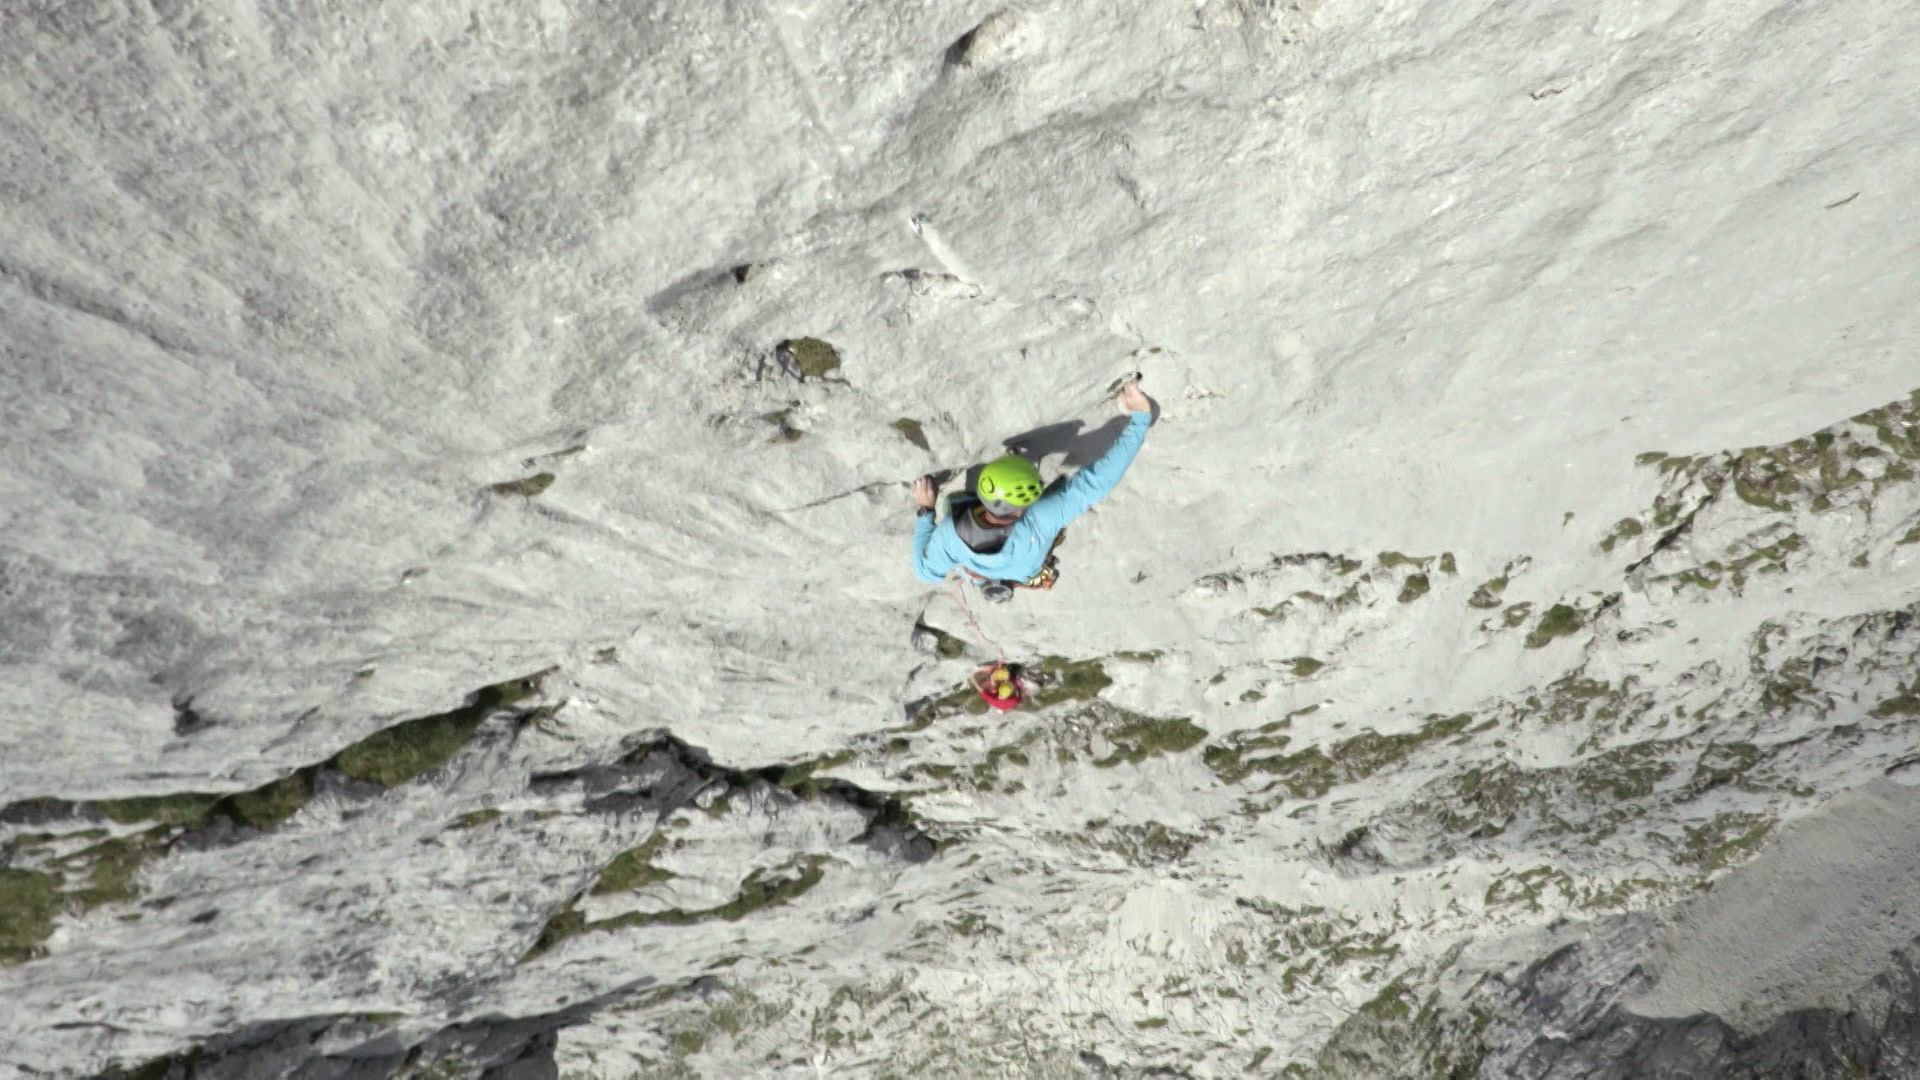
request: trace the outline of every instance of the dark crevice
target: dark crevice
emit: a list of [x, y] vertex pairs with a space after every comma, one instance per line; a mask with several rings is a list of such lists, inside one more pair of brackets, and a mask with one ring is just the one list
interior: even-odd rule
[[[391, 1033], [392, 1017], [356, 1014], [328, 1015], [258, 1024], [215, 1037], [186, 1050], [137, 1065], [115, 1067], [98, 1074], [98, 1080], [225, 1080], [232, 1077], [279, 1076], [325, 1077], [329, 1080], [381, 1080], [398, 1075], [436, 1076], [466, 1080], [552, 1080], [559, 1075], [554, 1056], [560, 1029], [585, 1021], [593, 1011], [628, 999], [645, 987], [634, 986], [549, 1014], [522, 1018], [488, 1017], [450, 1026], [408, 1045]], [[320, 1046], [349, 1048], [325, 1052]]]
[[[662, 824], [676, 812], [691, 805], [715, 813], [736, 797], [796, 802], [825, 801], [853, 809], [864, 816], [867, 826], [853, 839], [881, 855], [916, 864], [930, 860], [942, 844], [923, 829], [900, 796], [871, 791], [841, 779], [814, 775], [844, 757], [743, 769], [717, 764], [706, 751], [663, 733], [624, 754], [617, 762], [533, 776], [529, 789], [539, 795], [578, 791], [588, 812], [621, 814], [650, 813]], [[826, 856], [805, 853], [780, 870], [749, 874], [735, 900], [707, 909], [636, 912], [595, 922], [577, 908], [582, 899], [615, 877], [630, 877], [635, 867], [622, 864], [631, 856], [650, 857], [650, 847], [623, 853], [574, 893], [551, 915], [524, 958], [531, 961], [578, 934], [640, 926], [683, 925], [709, 921], [736, 921], [762, 909], [788, 903], [809, 891], [824, 876]]]
[[[183, 829], [167, 842], [199, 847], [218, 845], [284, 823], [320, 791], [336, 792], [352, 798], [370, 798], [444, 765], [468, 745], [480, 726], [489, 718], [538, 693], [551, 669], [484, 687], [470, 694], [461, 709], [402, 721], [350, 745], [323, 762], [306, 766], [253, 789], [226, 793], [193, 792], [114, 799], [70, 800], [48, 797], [21, 800], [0, 808], [0, 824], [39, 826], [112, 822], [124, 825], [150, 823]], [[517, 726], [546, 713], [542, 709], [514, 710]], [[194, 715], [188, 700], [177, 706], [177, 715]]]
[[1674, 546], [1679, 540], [1690, 532], [1694, 521], [1699, 514], [1717, 499], [1717, 491], [1705, 498], [1659, 538], [1645, 556], [1628, 565], [1624, 572], [1629, 575], [1635, 574], [1648, 565], [1656, 556]]
[[154, 320], [137, 316], [112, 299], [84, 286], [64, 283], [49, 275], [0, 262], [0, 279], [14, 279], [31, 295], [44, 303], [113, 324], [128, 333], [143, 339], [160, 351], [172, 353], [190, 353], [195, 350], [188, 342], [174, 333], [155, 324]]
[[1516, 1030], [1525, 1029], [1530, 1035], [1509, 1063], [1509, 1076], [1538, 1080], [1579, 1077], [1612, 1080], [1651, 1076], [1746, 1077], [1891, 1077], [1920, 1075], [1920, 974], [1915, 965], [1916, 945], [1891, 954], [1889, 965], [1857, 991], [1846, 1009], [1803, 1008], [1777, 1014], [1762, 1027], [1735, 1028], [1720, 1016], [1704, 1013], [1682, 1017], [1652, 1017], [1635, 1014], [1619, 1003], [1625, 992], [1645, 982], [1648, 972], [1637, 966], [1621, 979], [1595, 981], [1593, 967], [1604, 962], [1576, 944], [1557, 950], [1502, 986], [1505, 1010]]
[[943, 59], [946, 66], [951, 67], [968, 66], [969, 56], [980, 28], [976, 27], [954, 41], [944, 52]]
[[[412, 1041], [404, 1041], [392, 1028], [401, 1017], [393, 1014], [330, 1014], [251, 1025], [234, 1032], [214, 1036], [193, 1047], [137, 1065], [114, 1066], [97, 1075], [97, 1080], [229, 1080], [236, 1077], [274, 1076], [348, 1080], [381, 1080], [398, 1075], [443, 1077], [464, 1080], [554, 1080], [559, 1075], [555, 1055], [560, 1031], [590, 1022], [596, 1014], [637, 1002], [656, 1003], [681, 995], [708, 996], [716, 982], [706, 975], [676, 986], [662, 986], [655, 977], [645, 976], [543, 1014], [515, 1017], [492, 1014], [469, 1019]], [[321, 1045], [345, 1049], [318, 1050]]]
[[174, 732], [176, 736], [190, 736], [206, 727], [212, 722], [192, 707], [192, 696], [174, 700]]
[[664, 733], [626, 753], [614, 763], [532, 776], [531, 789], [539, 793], [578, 785], [587, 797], [586, 810], [597, 812], [652, 811], [661, 821], [690, 804], [700, 794], [716, 788], [713, 799], [720, 800], [756, 790], [778, 790], [800, 801], [836, 802], [861, 812], [869, 823], [857, 839], [876, 851], [914, 863], [927, 861], [941, 845], [915, 821], [905, 802], [897, 795], [872, 791], [842, 779], [814, 775], [819, 763], [781, 764], [745, 769], [715, 763], [708, 752]]

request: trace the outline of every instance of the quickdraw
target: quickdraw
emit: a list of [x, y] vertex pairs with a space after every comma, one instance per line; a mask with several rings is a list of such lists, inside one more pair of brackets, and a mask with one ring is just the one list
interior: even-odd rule
[[1050, 590], [1059, 579], [1059, 572], [1056, 560], [1050, 555], [1047, 562], [1038, 573], [1021, 583], [1021, 587], [1043, 590]]
[[990, 586], [999, 586], [1005, 588], [1023, 588], [1041, 590], [1050, 590], [1059, 580], [1059, 568], [1055, 559], [1050, 555], [1047, 561], [1038, 573], [1022, 581], [992, 579], [968, 569], [963, 568], [964, 572], [984, 589]]

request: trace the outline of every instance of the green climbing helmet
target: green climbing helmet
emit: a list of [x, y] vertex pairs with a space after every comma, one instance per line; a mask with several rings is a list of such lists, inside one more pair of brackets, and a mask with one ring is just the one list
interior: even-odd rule
[[991, 510], [997, 503], [1020, 509], [1029, 506], [1041, 496], [1043, 487], [1039, 470], [1033, 463], [1018, 455], [1010, 454], [990, 462], [982, 468], [976, 487], [976, 494]]

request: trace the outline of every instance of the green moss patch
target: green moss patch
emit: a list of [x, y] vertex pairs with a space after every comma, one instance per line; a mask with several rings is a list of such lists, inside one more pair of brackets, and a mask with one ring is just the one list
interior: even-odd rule
[[1206, 747], [1202, 754], [1202, 762], [1225, 782], [1234, 783], [1259, 770], [1259, 761], [1274, 757], [1291, 743], [1291, 737], [1285, 733], [1295, 718], [1315, 711], [1318, 706], [1308, 706], [1287, 716], [1254, 729], [1230, 734], [1219, 743]]
[[127, 902], [138, 898], [137, 875], [145, 864], [164, 855], [171, 828], [163, 826], [127, 837], [110, 838], [55, 861], [55, 866], [68, 875], [85, 874], [85, 884], [70, 893], [71, 897], [83, 912], [106, 904]]
[[1523, 770], [1506, 761], [1468, 767], [1443, 783], [1438, 796], [1430, 803], [1436, 821], [1448, 832], [1476, 837], [1491, 837], [1502, 833], [1521, 808], [1531, 805], [1552, 787], [1552, 777], [1541, 772]]
[[[1695, 514], [1717, 499], [1730, 498], [1770, 515], [1822, 514], [1847, 506], [1869, 506], [1887, 485], [1912, 483], [1916, 474], [1910, 463], [1920, 442], [1920, 390], [1914, 394], [1787, 443], [1748, 448], [1697, 457], [1681, 457], [1652, 452], [1637, 457], [1639, 464], [1659, 466], [1665, 488], [1648, 511], [1617, 523], [1600, 545], [1605, 551], [1652, 530], [1663, 532], [1662, 545], [1690, 526]], [[1708, 564], [1672, 571], [1661, 578], [1675, 585], [1709, 590], [1726, 581], [1736, 593], [1744, 586], [1744, 572], [1771, 572], [1798, 543], [1790, 547], [1756, 554], [1742, 567]]]
[[981, 936], [990, 931], [997, 932], [996, 928], [983, 916], [976, 912], [966, 912], [966, 913], [949, 918], [945, 924], [948, 931], [955, 935], [968, 938]]
[[557, 477], [552, 472], [542, 472], [518, 480], [496, 483], [489, 486], [488, 490], [497, 495], [530, 498], [539, 496], [550, 487]]
[[755, 912], [788, 903], [809, 891], [824, 878], [828, 856], [807, 854], [781, 868], [753, 870], [741, 883], [739, 894], [732, 900], [716, 907], [691, 911], [672, 909], [650, 912], [633, 912], [597, 921], [586, 921], [570, 908], [554, 921], [565, 920], [565, 926], [556, 929], [553, 922], [541, 938], [547, 948], [577, 933], [612, 931], [629, 928], [659, 925], [682, 926], [710, 922], [736, 922]]
[[1628, 518], [1620, 520], [1611, 532], [1601, 541], [1600, 546], [1603, 551], [1610, 552], [1620, 543], [1641, 535], [1645, 532], [1645, 527], [1641, 521], [1635, 518]]
[[1075, 840], [1091, 848], [1119, 856], [1132, 865], [1146, 867], [1166, 865], [1184, 860], [1203, 840], [1203, 836], [1173, 828], [1155, 820], [1150, 820], [1142, 824], [1124, 823], [1110, 826], [1106, 821], [1088, 822], [1085, 834], [1077, 838], [1065, 837], [1059, 838], [1071, 843]]
[[1489, 1051], [1484, 1034], [1493, 1021], [1492, 1013], [1476, 1008], [1455, 1012], [1442, 1007], [1438, 993], [1421, 998], [1401, 975], [1346, 1019], [1318, 1052], [1311, 1067], [1290, 1065], [1279, 1074], [1292, 1080], [1345, 1080], [1352, 1077], [1397, 1077], [1448, 1080], [1477, 1076]]
[[[1759, 756], [1744, 744], [1716, 744], [1695, 752], [1685, 740], [1658, 740], [1627, 744], [1551, 768], [1526, 769], [1504, 761], [1477, 763], [1443, 779], [1393, 815], [1398, 828], [1418, 828], [1421, 822], [1435, 822], [1443, 832], [1470, 840], [1484, 840], [1517, 828], [1561, 838], [1554, 845], [1601, 843], [1626, 827], [1644, 831], [1644, 823], [1673, 816], [1676, 808], [1700, 797], [1702, 792], [1723, 782], [1749, 787], [1761, 766]], [[1705, 851], [1713, 846], [1706, 830], [1679, 846]], [[1600, 891], [1587, 890], [1594, 905], [1615, 903]], [[1709, 856], [1681, 854], [1681, 863], [1704, 861]]]
[[1582, 764], [1575, 774], [1576, 789], [1596, 803], [1607, 802], [1617, 803], [1647, 797], [1674, 771], [1674, 765], [1666, 759], [1671, 750], [1670, 744], [1661, 742], [1641, 742], [1613, 749], [1594, 756]]
[[255, 789], [226, 797], [215, 806], [213, 812], [224, 815], [241, 824], [261, 829], [272, 828], [292, 818], [313, 797], [316, 767], [309, 767]]
[[1681, 846], [1681, 858], [1709, 873], [1730, 867], [1745, 861], [1757, 852], [1773, 827], [1772, 821], [1759, 815], [1747, 813], [1722, 813], [1705, 824], [1686, 829]]
[[[96, 838], [97, 842], [52, 861], [62, 876], [53, 880], [80, 883], [67, 892], [65, 901], [82, 910], [136, 899], [138, 871], [148, 862], [163, 857], [182, 831], [205, 829], [223, 820], [248, 828], [270, 830], [290, 820], [312, 799], [320, 766], [315, 764], [249, 790], [225, 794], [199, 792], [78, 802], [44, 798], [13, 804], [5, 811], [21, 820], [57, 820], [98, 815], [120, 824], [156, 826], [128, 836], [107, 837], [99, 830], [67, 834], [68, 839]], [[464, 746], [479, 723], [492, 712], [538, 691], [539, 675], [509, 681], [477, 691], [462, 710], [403, 723], [352, 745], [328, 762], [346, 775], [391, 786], [405, 782], [444, 762]], [[43, 848], [60, 837], [47, 834]], [[463, 828], [479, 822], [463, 819]]]
[[1855, 422], [1872, 428], [1880, 443], [1905, 460], [1920, 460], [1920, 416], [1920, 390], [1916, 390], [1907, 401], [1896, 401], [1853, 418]]
[[1503, 575], [1478, 585], [1468, 601], [1469, 606], [1478, 609], [1489, 609], [1498, 608], [1501, 604], [1500, 596], [1509, 583], [1509, 579]]
[[1550, 889], [1558, 892], [1570, 902], [1578, 894], [1573, 878], [1565, 872], [1548, 866], [1536, 866], [1518, 873], [1505, 875], [1495, 880], [1487, 889], [1485, 901], [1490, 907], [1521, 906], [1536, 912], [1544, 910], [1541, 897]]
[[759, 774], [771, 782], [789, 790], [805, 794], [817, 794], [821, 784], [833, 782], [824, 776], [827, 771], [852, 762], [858, 757], [853, 750], [843, 750], [796, 763], [761, 770]]
[[571, 905], [549, 919], [523, 961], [531, 960], [549, 951], [564, 941], [586, 930], [590, 925], [585, 915]]
[[493, 713], [537, 693], [545, 672], [489, 686], [470, 696], [468, 705], [451, 712], [409, 720], [374, 734], [344, 749], [328, 763], [348, 776], [392, 787], [407, 783], [422, 774], [443, 764], [465, 747], [482, 722]]
[[1417, 731], [1385, 735], [1369, 730], [1336, 745], [1328, 756], [1346, 779], [1361, 779], [1405, 760], [1421, 747], [1429, 743], [1449, 738], [1464, 731], [1472, 721], [1471, 714], [1461, 714], [1450, 717], [1431, 719]]
[[[532, 960], [566, 940], [579, 934], [657, 925], [680, 926], [709, 922], [734, 922], [765, 909], [789, 903], [813, 889], [824, 877], [830, 856], [807, 853], [778, 867], [753, 870], [740, 884], [738, 894], [729, 902], [706, 909], [631, 912], [597, 921], [590, 920], [572, 903], [549, 919], [523, 961]], [[667, 841], [664, 836], [657, 836], [615, 859], [601, 874], [592, 890], [594, 894], [626, 893], [650, 883], [666, 880], [675, 875], [653, 866], [652, 861]], [[906, 812], [898, 800], [891, 800], [877, 817], [897, 826], [906, 823]]]
[[1062, 657], [1050, 655], [1042, 658], [1036, 668], [1041, 684], [1029, 698], [1033, 707], [1042, 708], [1073, 701], [1093, 701], [1102, 690], [1113, 684], [1100, 660], [1070, 661]]
[[[201, 828], [220, 817], [258, 828], [268, 828], [286, 821], [311, 798], [316, 767], [309, 767], [251, 790], [228, 794], [188, 793], [78, 802], [50, 799], [29, 800], [34, 806], [56, 818], [95, 812], [121, 825], [152, 824]], [[26, 804], [16, 804], [7, 808], [11, 812]]]
[[1339, 782], [1340, 775], [1325, 753], [1317, 745], [1295, 753], [1253, 759], [1246, 762], [1246, 770], [1264, 774], [1275, 779], [1278, 785], [1294, 797], [1300, 799], [1314, 799], [1323, 795]]
[[1237, 733], [1203, 752], [1202, 761], [1224, 782], [1235, 783], [1255, 773], [1273, 778], [1279, 786], [1298, 799], [1318, 798], [1339, 784], [1359, 781], [1405, 760], [1424, 745], [1464, 733], [1473, 718], [1468, 713], [1450, 717], [1433, 717], [1417, 731], [1385, 735], [1370, 730], [1325, 748], [1316, 746], [1290, 753], [1269, 753], [1286, 747], [1289, 739], [1274, 725], [1248, 733]]
[[1111, 755], [1094, 763], [1098, 768], [1109, 768], [1123, 763], [1137, 764], [1150, 757], [1184, 752], [1206, 739], [1208, 733], [1185, 718], [1160, 719], [1125, 712], [1119, 724], [1102, 730], [1102, 735], [1116, 747]]
[[1753, 576], [1761, 574], [1776, 574], [1786, 571], [1789, 556], [1805, 547], [1805, 542], [1798, 534], [1789, 534], [1768, 544], [1753, 547], [1743, 554], [1724, 560], [1710, 560], [1702, 565], [1655, 577], [1650, 580], [1667, 584], [1677, 590], [1688, 587], [1709, 591], [1727, 582], [1732, 592], [1739, 593]]
[[455, 830], [465, 830], [479, 827], [493, 822], [504, 816], [501, 810], [494, 808], [486, 808], [465, 813], [455, 820], [450, 827]]
[[1760, 748], [1751, 743], [1737, 742], [1722, 742], [1712, 744], [1702, 751], [1694, 766], [1694, 772], [1688, 787], [1695, 793], [1726, 785], [1741, 787], [1753, 787], [1747, 777], [1764, 755]]
[[1318, 661], [1307, 655], [1298, 655], [1286, 663], [1286, 668], [1294, 674], [1294, 678], [1311, 678], [1328, 666], [1324, 661]]
[[215, 794], [185, 793], [186, 794], [139, 797], [125, 799], [96, 801], [91, 806], [118, 824], [131, 824], [153, 822], [168, 824], [188, 824], [200, 822], [223, 797]]
[[645, 843], [620, 855], [603, 870], [592, 891], [596, 895], [630, 892], [673, 879], [676, 875], [672, 872], [652, 865], [652, 860], [666, 847], [667, 837], [665, 833], [655, 833]]
[[54, 874], [10, 868], [0, 868], [0, 967], [24, 962], [40, 955], [41, 946], [52, 934], [55, 919], [61, 907], [59, 892], [61, 879]]
[[331, 763], [346, 775], [392, 787], [399, 786], [444, 763], [465, 746], [486, 713], [462, 711], [415, 719], [377, 733], [341, 751]]
[[81, 911], [138, 899], [137, 877], [143, 865], [165, 856], [172, 842], [185, 830], [202, 829], [222, 818], [263, 829], [284, 821], [311, 797], [311, 768], [251, 791], [224, 796], [195, 793], [60, 805], [69, 812], [91, 811], [123, 824], [143, 824], [153, 826], [132, 835], [112, 837], [97, 829], [60, 835], [48, 833], [38, 847], [45, 848], [58, 841], [93, 840], [91, 844], [52, 859], [49, 865], [69, 887], [64, 901]]
[[930, 451], [930, 444], [925, 434], [922, 426], [918, 421], [908, 418], [901, 418], [892, 422], [890, 426], [904, 437], [911, 444], [924, 451]]
[[1542, 649], [1556, 639], [1576, 633], [1585, 625], [1584, 616], [1576, 609], [1566, 604], [1554, 604], [1541, 618], [1539, 622], [1527, 636], [1525, 644], [1528, 649]]
[[1544, 725], [1581, 724], [1596, 730], [1604, 730], [1623, 715], [1629, 703], [1625, 687], [1616, 688], [1607, 683], [1587, 678], [1577, 671], [1549, 684], [1543, 693], [1528, 695], [1524, 700], [1525, 711], [1537, 717]]
[[1870, 716], [1882, 719], [1900, 716], [1920, 716], [1920, 693], [1913, 687], [1906, 687], [1898, 694], [1882, 701], [1871, 710]]
[[1424, 573], [1416, 573], [1407, 578], [1397, 599], [1399, 603], [1404, 604], [1410, 603], [1426, 595], [1430, 588], [1430, 581], [1428, 575]]
[[[737, 1046], [739, 1037], [767, 1030], [792, 1011], [792, 1004], [763, 1001], [735, 987], [728, 987], [725, 994], [703, 1012], [675, 1017], [670, 1014], [668, 1022], [674, 1025], [666, 1033], [666, 1043], [672, 1056], [664, 1066], [647, 1074], [677, 1078], [704, 1075], [712, 1070], [704, 1070], [687, 1060], [694, 1055], [731, 1044]], [[643, 1000], [639, 1005], [646, 1008], [679, 997], [685, 1000], [685, 987], [667, 986], [654, 1001]], [[816, 1033], [815, 1042], [825, 1045], [833, 1041], [833, 1032]], [[837, 990], [824, 1013], [831, 1013], [842, 996]], [[859, 1007], [864, 1013], [866, 1003]]]
[[1789, 471], [1751, 451], [1747, 451], [1735, 460], [1732, 470], [1732, 484], [1736, 496], [1751, 505], [1779, 513], [1788, 513], [1792, 509], [1785, 496], [1799, 487]]
[[782, 341], [777, 347], [778, 351], [803, 379], [821, 379], [841, 367], [841, 357], [834, 347], [821, 339], [807, 337]]

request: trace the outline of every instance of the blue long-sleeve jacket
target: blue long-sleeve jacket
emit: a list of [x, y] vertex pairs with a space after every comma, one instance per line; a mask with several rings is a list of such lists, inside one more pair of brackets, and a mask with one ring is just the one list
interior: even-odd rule
[[939, 583], [957, 566], [994, 580], [1024, 581], [1040, 571], [1056, 537], [1070, 523], [1111, 491], [1123, 476], [1141, 448], [1152, 421], [1150, 413], [1133, 413], [1122, 435], [1098, 460], [1076, 472], [1062, 488], [1035, 501], [1014, 525], [1000, 550], [991, 554], [976, 553], [961, 540], [950, 517], [935, 524], [932, 514], [917, 514], [913, 548], [915, 574], [924, 582]]

